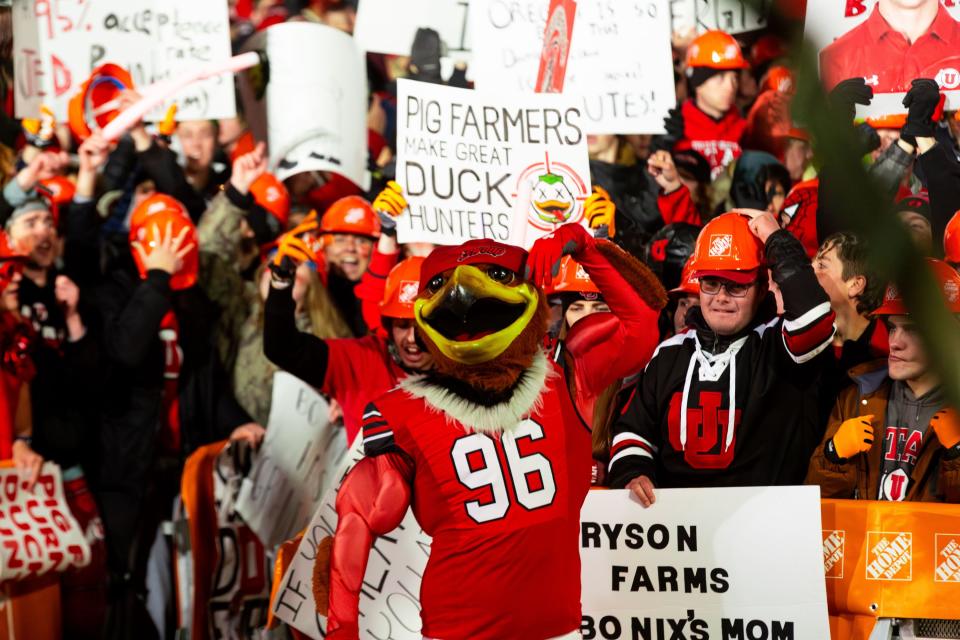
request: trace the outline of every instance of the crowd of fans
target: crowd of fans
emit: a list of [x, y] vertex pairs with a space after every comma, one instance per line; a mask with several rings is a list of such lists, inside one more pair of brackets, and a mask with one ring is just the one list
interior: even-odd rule
[[[34, 480], [44, 460], [57, 462], [67, 480], [89, 486], [104, 528], [93, 563], [71, 582], [75, 594], [102, 591], [76, 620], [66, 620], [68, 637], [96, 636], [105, 625], [118, 637], [153, 628], [144, 608], [146, 564], [161, 522], [169, 518], [186, 457], [201, 445], [226, 439], [256, 447], [265, 434], [274, 371], [286, 370], [323, 392], [352, 442], [367, 402], [433, 363], [417, 338], [410, 288], [431, 245], [397, 243], [396, 222], [406, 208], [403, 185], [393, 181], [397, 76], [440, 82], [435, 32], [422, 31], [410, 58], [368, 54], [370, 167], [376, 185], [367, 194], [340, 176], [310, 172], [280, 182], [269, 173], [264, 145], [253, 139], [243, 119], [181, 122], [172, 135], [156, 135], [141, 122], [115, 145], [95, 133], [78, 141], [61, 125], [46, 139], [19, 126], [4, 113], [0, 210], [0, 339], [4, 393], [0, 393], [0, 453]], [[782, 41], [770, 34], [743, 38], [713, 31], [675, 43], [677, 106], [666, 118], [666, 135], [591, 135], [588, 140], [593, 194], [585, 204], [588, 226], [649, 265], [670, 295], [659, 324], [660, 345], [649, 363], [578, 407], [594, 433], [594, 485], [631, 488], [646, 507], [655, 502], [654, 488], [818, 483], [825, 498], [960, 502], [960, 417], [948, 403], [923, 341], [898, 290], [873, 272], [868, 242], [849, 229], [832, 204], [831, 180], [842, 180], [843, 169], [814, 154], [814, 141], [790, 117], [795, 82]], [[870, 87], [858, 78], [842, 80], [829, 93], [832, 114], [857, 132], [869, 173], [926, 259], [951, 314], [960, 313], [960, 218], [960, 165], [954, 112], [941, 113], [939, 88], [932, 79], [916, 78], [907, 96], [906, 120], [879, 119], [855, 126], [854, 106], [870, 101]], [[554, 317], [547, 352], [561, 363], [571, 327], [589, 315], [611, 312], [603, 295], [568, 257], [548, 291]], [[284, 20], [315, 20], [350, 32], [356, 12], [349, 4], [314, 3], [297, 15], [282, 4], [261, 2], [233, 25], [235, 47], [256, 30]], [[10, 58], [4, 61], [3, 91], [11, 93]], [[466, 83], [461, 69], [450, 82]]]

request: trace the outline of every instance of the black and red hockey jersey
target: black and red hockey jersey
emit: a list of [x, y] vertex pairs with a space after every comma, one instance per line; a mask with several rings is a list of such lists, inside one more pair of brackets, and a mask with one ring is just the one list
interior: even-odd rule
[[614, 426], [609, 468], [611, 486], [622, 487], [639, 475], [649, 476], [658, 487], [739, 486], [801, 484], [811, 454], [819, 443], [824, 429], [817, 412], [817, 373], [825, 361], [834, 331], [832, 310], [799, 241], [783, 229], [769, 236], [765, 248], [766, 258], [783, 295], [785, 313], [768, 321], [756, 321], [736, 336], [715, 335], [695, 309], [696, 328], [662, 342], [647, 367], [630, 404]]

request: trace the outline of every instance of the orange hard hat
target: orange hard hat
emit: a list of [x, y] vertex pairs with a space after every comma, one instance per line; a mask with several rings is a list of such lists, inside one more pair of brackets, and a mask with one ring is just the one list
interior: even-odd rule
[[420, 273], [424, 257], [414, 256], [400, 262], [389, 272], [386, 282], [383, 299], [380, 303], [380, 312], [383, 317], [405, 319], [414, 319], [413, 307], [419, 291]]
[[868, 117], [865, 122], [875, 129], [902, 129], [906, 122], [906, 113], [900, 113], [896, 114], [890, 114], [873, 117]]
[[681, 273], [680, 284], [675, 288], [667, 292], [671, 295], [675, 295], [682, 296], [687, 294], [694, 295], [698, 295], [700, 290], [698, 278], [696, 276], [696, 269], [694, 256], [691, 256], [686, 262]]
[[[931, 258], [924, 258], [932, 272], [947, 308], [952, 313], [960, 313], [960, 274], [946, 262]], [[909, 315], [910, 313], [897, 287], [891, 284], [886, 289], [882, 304], [872, 314], [880, 316], [897, 315]]]
[[39, 181], [38, 191], [54, 205], [59, 207], [72, 201], [76, 191], [76, 185], [68, 178], [64, 176], [54, 176]]
[[105, 108], [106, 105], [119, 97], [120, 93], [134, 87], [132, 79], [128, 71], [115, 64], [109, 63], [96, 67], [74, 96], [70, 99], [68, 106], [68, 124], [75, 137], [81, 141], [90, 136], [93, 130], [104, 127], [119, 114], [120, 108]]
[[250, 191], [256, 202], [274, 216], [280, 223], [281, 227], [286, 227], [291, 206], [291, 199], [288, 191], [283, 183], [270, 173], [264, 173], [251, 184]]
[[22, 273], [23, 268], [28, 258], [15, 248], [8, 235], [0, 228], [0, 292], [5, 291], [15, 277], [16, 272]]
[[381, 224], [378, 216], [368, 201], [359, 196], [346, 196], [333, 203], [324, 214], [321, 220], [319, 232], [323, 234], [334, 233], [352, 234], [378, 238], [381, 230]]
[[700, 35], [691, 43], [687, 50], [686, 61], [686, 67], [689, 69], [701, 67], [723, 70], [745, 69], [750, 67], [744, 58], [740, 47], [735, 38], [725, 32], [717, 30], [711, 30]]
[[132, 213], [129, 223], [129, 227], [132, 233], [144, 224], [147, 218], [155, 214], [165, 211], [172, 211], [189, 220], [190, 216], [185, 206], [176, 199], [168, 195], [160, 193], [155, 193], [139, 203]]
[[[187, 229], [181, 248], [191, 246], [190, 250], [183, 258], [182, 267], [170, 278], [170, 287], [174, 290], [183, 290], [196, 284], [199, 265], [198, 240], [195, 227], [190, 219], [175, 210], [165, 209], [148, 216], [144, 223], [135, 228], [131, 228], [129, 237], [131, 244], [135, 241], [140, 243], [148, 256], [169, 226], [172, 237], [176, 238]], [[146, 279], [147, 271], [138, 251], [131, 246], [131, 251], [141, 277]]]
[[729, 212], [715, 217], [704, 226], [699, 235], [694, 253], [695, 267], [695, 275], [699, 278], [709, 275], [716, 275], [738, 281], [748, 282], [754, 279], [754, 272], [763, 265], [763, 245], [749, 227], [749, 219], [745, 216], [737, 213]]
[[946, 227], [944, 235], [944, 250], [945, 260], [952, 264], [960, 264], [960, 210], [958, 210], [949, 221]]
[[782, 66], [774, 66], [766, 73], [763, 85], [760, 91], [777, 91], [784, 94], [793, 95], [796, 91], [796, 80], [792, 71], [786, 67]]
[[600, 291], [592, 281], [583, 267], [569, 256], [564, 256], [561, 261], [558, 274], [553, 280], [550, 287], [544, 292], [548, 295], [564, 293], [583, 293], [600, 295]]
[[234, 147], [230, 154], [230, 158], [231, 164], [241, 156], [253, 151], [256, 147], [257, 143], [255, 138], [250, 130], [246, 130], [236, 139]]

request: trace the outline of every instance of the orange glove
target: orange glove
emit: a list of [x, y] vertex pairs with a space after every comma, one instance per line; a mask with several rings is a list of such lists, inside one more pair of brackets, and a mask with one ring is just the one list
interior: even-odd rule
[[947, 408], [936, 413], [931, 420], [930, 424], [933, 428], [941, 444], [948, 449], [953, 447], [960, 443], [960, 415], [955, 409]]
[[325, 276], [324, 262], [319, 249], [318, 243], [308, 230], [316, 227], [315, 217], [310, 223], [306, 220], [297, 227], [279, 238], [277, 245], [277, 251], [270, 264], [270, 269], [279, 280], [287, 280], [292, 279], [298, 266], [306, 261], [316, 263], [318, 272], [323, 280]]
[[176, 102], [168, 108], [163, 118], [157, 125], [159, 134], [167, 138], [171, 137], [176, 132], [177, 126], [177, 122], [175, 118], [178, 108]]
[[874, 431], [873, 423], [875, 419], [873, 414], [845, 420], [832, 439], [834, 449], [839, 458], [848, 459], [860, 453], [869, 451], [873, 443]]
[[588, 224], [591, 229], [596, 229], [602, 225], [605, 225], [607, 229], [607, 237], [611, 238], [615, 236], [615, 206], [610, 197], [608, 192], [603, 188], [598, 186], [594, 186], [592, 195], [588, 196], [584, 203], [584, 211]]

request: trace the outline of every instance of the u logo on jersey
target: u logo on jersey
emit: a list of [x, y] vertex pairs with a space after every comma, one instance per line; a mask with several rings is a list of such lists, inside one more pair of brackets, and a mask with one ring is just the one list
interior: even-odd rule
[[720, 469], [727, 468], [733, 460], [736, 438], [736, 431], [741, 419], [741, 410], [735, 410], [733, 425], [734, 431], [727, 447], [729, 419], [729, 409], [720, 409], [723, 394], [718, 391], [704, 391], [699, 393], [699, 404], [693, 394], [689, 397], [686, 419], [686, 443], [681, 443], [681, 421], [682, 393], [678, 392], [674, 393], [670, 402], [668, 417], [669, 440], [674, 451], [684, 451], [684, 459], [692, 468], [707, 469]]

